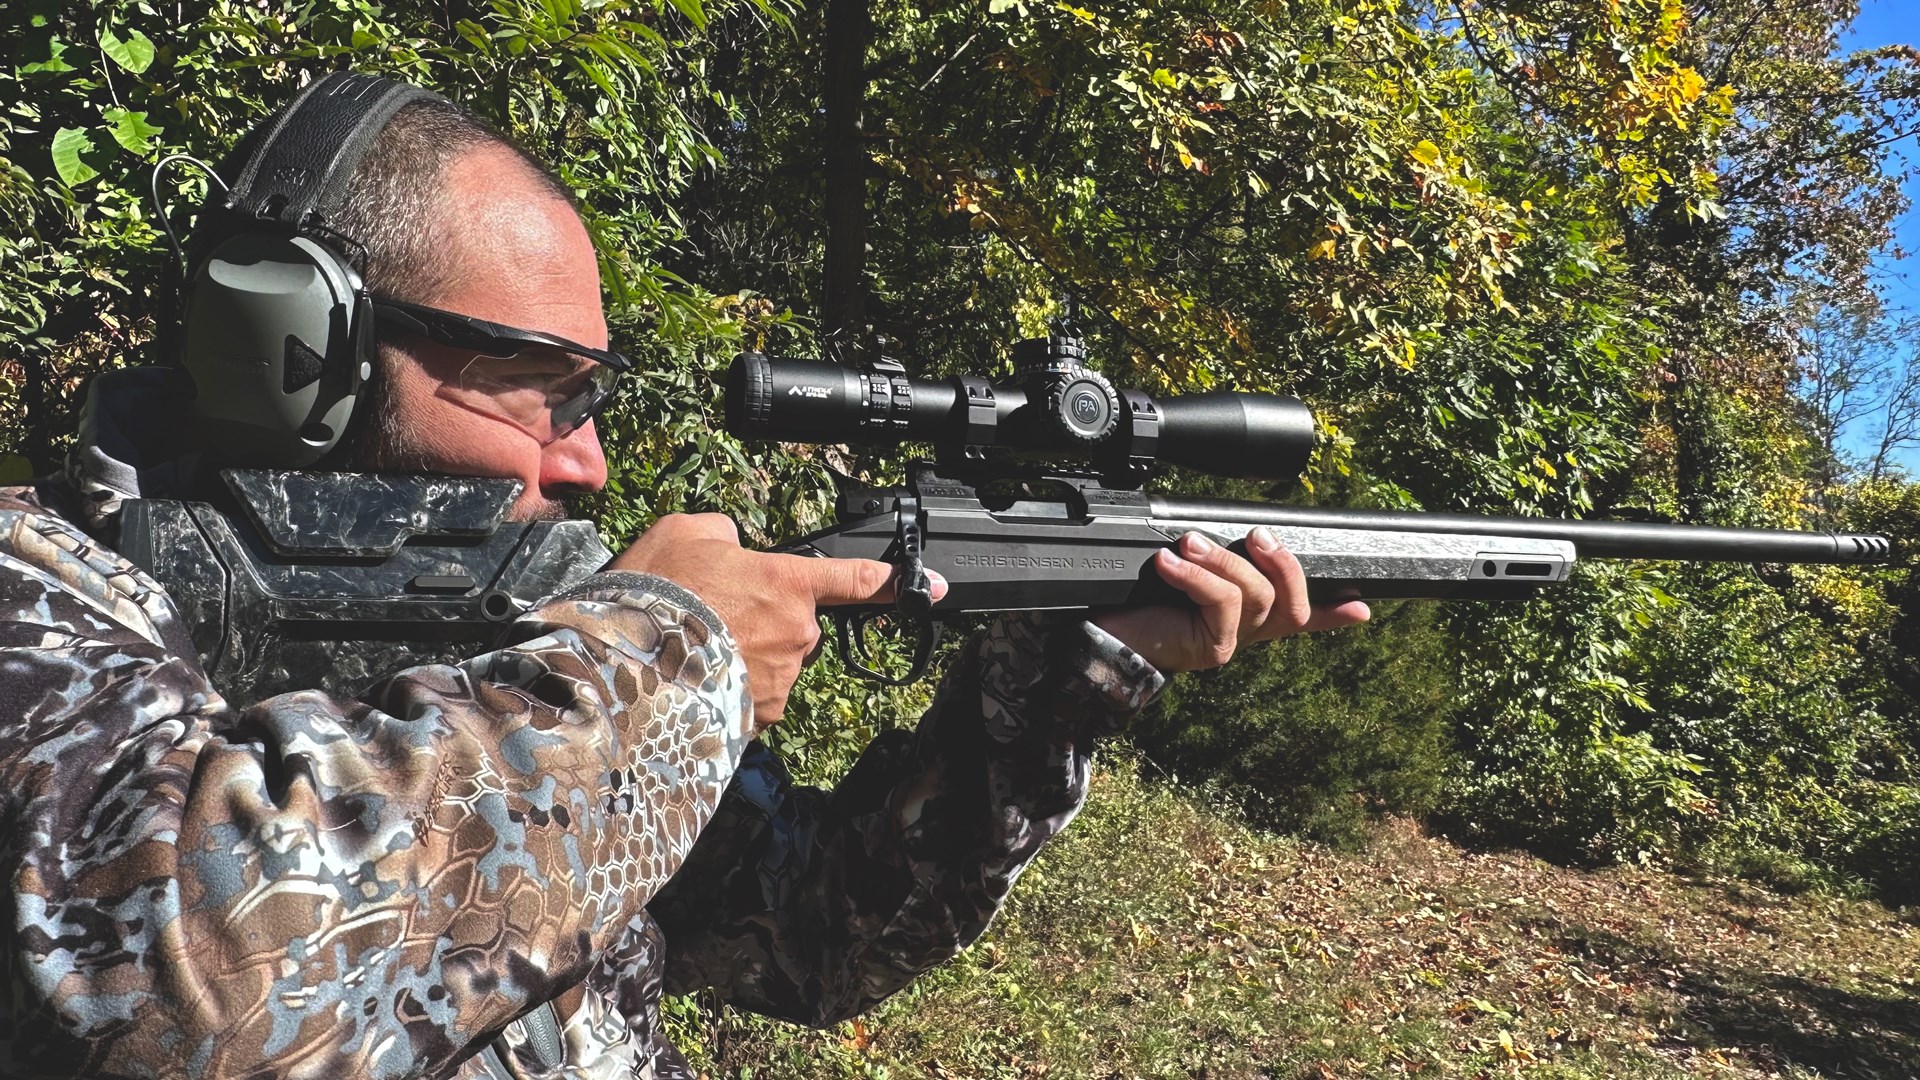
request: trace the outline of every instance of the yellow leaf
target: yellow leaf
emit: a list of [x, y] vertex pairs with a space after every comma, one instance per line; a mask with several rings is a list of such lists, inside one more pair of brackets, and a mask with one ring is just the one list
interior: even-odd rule
[[1433, 142], [1426, 140], [1422, 140], [1409, 152], [1413, 158], [1423, 164], [1432, 167], [1440, 160], [1441, 152]]
[[1335, 257], [1337, 249], [1334, 239], [1326, 239], [1311, 246], [1308, 253], [1310, 259], [1331, 259]]

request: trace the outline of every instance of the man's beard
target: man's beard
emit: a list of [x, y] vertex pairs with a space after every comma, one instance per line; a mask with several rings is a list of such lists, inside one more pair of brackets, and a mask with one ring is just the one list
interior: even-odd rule
[[[357, 472], [418, 475], [448, 475], [445, 470], [434, 466], [432, 456], [415, 438], [412, 426], [403, 422], [393, 407], [386, 378], [377, 377], [370, 382], [357, 409], [364, 418], [363, 437], [353, 439], [315, 467]], [[510, 521], [550, 521], [567, 520], [574, 516], [565, 501], [534, 493], [532, 499], [523, 491], [508, 515]]]
[[532, 506], [523, 511], [516, 507], [509, 517], [513, 520], [538, 521], [554, 521], [567, 520], [575, 516], [566, 500], [551, 499], [544, 496], [536, 496], [536, 500]]

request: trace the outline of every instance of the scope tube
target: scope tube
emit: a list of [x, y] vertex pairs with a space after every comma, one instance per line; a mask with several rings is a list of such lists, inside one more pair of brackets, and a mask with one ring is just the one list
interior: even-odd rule
[[1123, 400], [1143, 403], [1151, 418], [1152, 445], [1133, 446], [1135, 416], [1125, 408], [1116, 410], [1110, 430], [1103, 434], [1076, 431], [1049, 412], [1058, 397], [1070, 408], [1079, 399], [1048, 391], [1079, 383], [1107, 386], [1095, 376], [1049, 371], [1023, 382], [989, 385], [980, 379], [919, 380], [897, 371], [858, 369], [821, 361], [779, 358], [749, 352], [737, 355], [725, 378], [726, 429], [737, 437], [807, 443], [889, 445], [910, 441], [931, 442], [943, 458], [976, 446], [1059, 456], [1077, 456], [1107, 470], [1130, 464], [1135, 454], [1218, 476], [1289, 480], [1304, 468], [1315, 442], [1311, 411], [1293, 398], [1223, 391], [1154, 399], [1129, 391]]
[[1160, 415], [1158, 459], [1214, 475], [1239, 478], [1280, 479], [1296, 477], [1304, 470], [1316, 439], [1311, 411], [1300, 401], [1286, 396], [1216, 391], [1154, 400]]

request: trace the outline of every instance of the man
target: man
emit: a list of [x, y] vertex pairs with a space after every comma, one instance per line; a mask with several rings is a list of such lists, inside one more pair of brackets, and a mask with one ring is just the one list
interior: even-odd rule
[[[0, 1074], [142, 1076], [686, 1076], [684, 1062], [658, 1031], [661, 988], [712, 986], [745, 1007], [818, 1025], [865, 1009], [980, 934], [1018, 872], [1081, 805], [1092, 744], [1143, 706], [1168, 672], [1222, 664], [1245, 642], [1361, 620], [1364, 606], [1309, 610], [1298, 565], [1272, 542], [1252, 544], [1251, 562], [1190, 536], [1157, 567], [1196, 607], [1117, 612], [1095, 620], [1005, 619], [973, 644], [917, 730], [880, 738], [833, 793], [796, 789], [752, 735], [774, 721], [817, 638], [820, 606], [887, 600], [890, 567], [747, 552], [724, 517], [663, 518], [606, 569], [522, 616], [509, 646], [460, 664], [400, 671], [351, 700], [311, 690], [229, 702], [211, 687], [169, 598], [110, 549], [124, 498], [190, 494], [197, 450], [157, 404], [165, 376], [138, 371], [100, 380], [64, 477], [0, 494], [0, 862], [8, 876], [7, 979], [0, 988]], [[369, 290], [394, 306], [453, 313], [605, 350], [596, 261], [586, 230], [554, 182], [526, 157], [450, 105], [409, 104], [374, 139], [329, 227], [356, 249]], [[504, 406], [518, 380], [580, 376], [507, 367], [401, 324], [383, 323], [372, 398], [339, 460], [362, 468], [520, 479], [519, 517], [552, 516], [607, 475], [594, 429]], [[556, 1043], [518, 1018], [550, 1001], [562, 1019]]]

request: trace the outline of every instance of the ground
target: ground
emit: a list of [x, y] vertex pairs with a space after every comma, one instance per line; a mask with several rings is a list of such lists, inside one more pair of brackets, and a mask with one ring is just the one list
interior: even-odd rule
[[681, 1003], [680, 1036], [708, 1077], [1230, 1078], [1431, 1077], [1920, 1077], [1920, 915], [1825, 895], [1782, 896], [1753, 886], [1644, 868], [1566, 869], [1520, 853], [1468, 851], [1404, 822], [1385, 822], [1368, 852], [1353, 855], [1257, 831], [1123, 764], [1100, 773], [1087, 812], [1021, 880], [1005, 913], [974, 949], [861, 1020], [821, 1033], [763, 1021], [695, 1000]]

